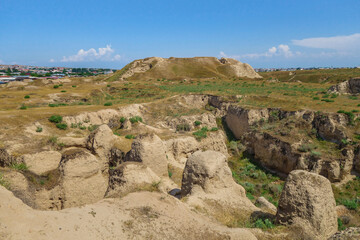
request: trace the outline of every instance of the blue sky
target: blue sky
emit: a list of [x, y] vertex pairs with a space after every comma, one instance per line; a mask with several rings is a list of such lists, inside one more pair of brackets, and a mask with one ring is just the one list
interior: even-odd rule
[[153, 56], [167, 57], [220, 56], [232, 57], [256, 67], [360, 66], [360, 0], [314, 0], [310, 1], [284, 0], [167, 0], [133, 0], [129, 1], [91, 0], [0, 0], [0, 63], [54, 66], [120, 68], [131, 60]]

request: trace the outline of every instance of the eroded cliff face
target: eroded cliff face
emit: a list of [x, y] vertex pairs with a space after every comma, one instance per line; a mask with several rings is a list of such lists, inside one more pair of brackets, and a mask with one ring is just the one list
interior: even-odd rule
[[358, 148], [358, 144], [352, 137], [357, 128], [353, 123], [354, 119], [350, 119], [349, 115], [338, 113], [323, 113], [311, 111], [287, 111], [280, 109], [269, 108], [261, 109], [249, 109], [233, 104], [228, 105], [220, 103], [218, 99], [213, 101], [215, 106], [223, 109], [225, 113], [223, 114], [227, 125], [236, 138], [240, 140], [246, 147], [247, 152], [254, 155], [255, 159], [265, 167], [269, 169], [285, 175], [296, 169], [300, 169], [305, 170], [323, 175], [332, 182], [338, 182], [346, 178], [353, 171], [358, 171], [358, 155], [354, 154]]

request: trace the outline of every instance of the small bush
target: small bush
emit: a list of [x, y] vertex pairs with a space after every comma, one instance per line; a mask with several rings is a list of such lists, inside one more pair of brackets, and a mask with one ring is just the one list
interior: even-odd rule
[[114, 104], [111, 102], [107, 102], [103, 105], [106, 106], [112, 106]]
[[62, 116], [58, 115], [53, 115], [48, 119], [50, 122], [57, 123], [61, 123], [63, 119]]
[[29, 95], [25, 95], [24, 97], [25, 99], [29, 99], [31, 97]]
[[321, 156], [321, 152], [316, 151], [312, 150], [310, 153], [311, 156], [316, 157], [320, 157]]
[[73, 123], [72, 122], [70, 127], [73, 128], [77, 128], [79, 126], [77, 124]]
[[303, 152], [308, 152], [314, 150], [316, 147], [314, 145], [310, 144], [303, 144], [299, 146], [298, 151]]
[[189, 124], [185, 123], [184, 124], [180, 124], [176, 126], [176, 131], [190, 131], [190, 127]]
[[201, 125], [202, 123], [202, 122], [197, 120], [197, 121], [194, 122], [194, 125], [197, 126]]
[[208, 128], [207, 127], [203, 127], [203, 128], [200, 129], [202, 130], [199, 130], [193, 133], [193, 134], [198, 141], [200, 141], [202, 139], [207, 137]]
[[216, 127], [214, 127], [209, 130], [211, 131], [216, 131], [220, 130]]
[[63, 92], [63, 93], [68, 91], [65, 90], [60, 91]]
[[66, 123], [57, 123], [56, 126], [57, 128], [62, 130], [66, 130], [68, 126]]
[[73, 89], [74, 88], [78, 87], [76, 85], [72, 85]]
[[318, 97], [313, 97], [313, 100], [320, 100], [320, 98]]
[[263, 220], [264, 219], [257, 219], [255, 223], [254, 222], [254, 226], [255, 228], [266, 229], [270, 229], [274, 228], [274, 224], [270, 221], [272, 220], [267, 219]]
[[356, 210], [358, 208], [359, 204], [358, 200], [356, 198], [352, 199], [343, 199], [338, 202], [343, 205], [347, 208], [351, 210]]
[[126, 135], [125, 138], [128, 139], [134, 139], [136, 137], [134, 135], [128, 134], [130, 135]]
[[23, 105], [20, 107], [20, 110], [26, 110], [27, 108], [27, 106]]
[[[88, 126], [88, 130], [91, 132], [95, 130], [100, 126], [98, 125], [90, 125], [92, 126]], [[81, 128], [80, 127], [80, 129], [81, 129]]]
[[133, 117], [132, 117], [129, 119], [132, 124], [136, 123], [141, 122], [143, 121], [141, 117], [137, 116]]
[[349, 96], [349, 99], [353, 100], [357, 100], [359, 98], [355, 96]]
[[54, 85], [53, 88], [55, 89], [59, 88], [59, 85]]
[[341, 219], [339, 218], [337, 219], [338, 225], [338, 231], [342, 231], [346, 229], [346, 228], [343, 223]]
[[334, 100], [328, 99], [323, 99], [320, 101], [329, 102], [334, 102]]
[[126, 119], [125, 117], [121, 117], [120, 120], [121, 123], [123, 123], [127, 120]]
[[43, 128], [38, 126], [36, 130], [36, 132], [40, 133], [41, 132], [43, 131]]

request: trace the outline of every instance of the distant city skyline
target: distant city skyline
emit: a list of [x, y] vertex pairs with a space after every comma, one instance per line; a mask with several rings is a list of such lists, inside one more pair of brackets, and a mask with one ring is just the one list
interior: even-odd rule
[[192, 57], [199, 56], [230, 57], [249, 64], [256, 68], [323, 67], [360, 67], [360, 2], [356, 0], [341, 1], [337, 0], [328, 1], [322, 0], [315, 1], [303, 0], [284, 1], [248, 0], [241, 1], [229, 0], [222, 1], [207, 0], [141, 1], [79, 0], [75, 2], [67, 0], [59, 1], [48, 1], [42, 0], [30, 1], [20, 0], [16, 1], [2, 0], [0, 4], [0, 64], [18, 64], [23, 65], [65, 67], [106, 68], [119, 69], [132, 60], [153, 56], [166, 57]]

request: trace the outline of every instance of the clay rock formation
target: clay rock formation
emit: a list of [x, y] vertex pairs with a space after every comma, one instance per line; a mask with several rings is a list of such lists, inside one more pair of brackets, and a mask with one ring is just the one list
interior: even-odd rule
[[280, 198], [276, 217], [278, 222], [282, 224], [288, 224], [300, 228], [303, 232], [303, 234], [311, 236], [312, 239], [326, 239], [334, 234], [337, 230], [337, 219], [335, 207], [336, 205], [330, 182], [324, 177], [317, 174], [311, 173], [301, 170], [294, 170], [288, 176], [283, 191]]
[[87, 204], [96, 202], [103, 199], [108, 185], [108, 177], [103, 175], [101, 170], [102, 168], [102, 163], [93, 155], [89, 151], [82, 149], [72, 148], [63, 153], [60, 165], [61, 178], [60, 183], [64, 197], [63, 206], [65, 208]]
[[25, 205], [21, 200], [16, 198], [11, 192], [0, 186], [1, 203], [0, 208], [0, 238], [17, 240], [28, 239], [44, 240], [49, 239], [87, 239], [91, 240], [104, 239], [212, 239], [256, 240], [255, 236], [247, 229], [235, 228], [227, 228], [191, 211], [185, 204], [171, 196], [158, 193], [144, 192], [132, 193], [122, 198], [104, 200], [78, 208], [65, 209], [57, 212], [49, 211], [37, 211]]
[[[225, 210], [231, 212], [241, 211], [245, 215], [257, 209], [246, 196], [244, 188], [234, 182], [231, 171], [227, 164], [226, 156], [219, 152], [211, 151], [197, 151], [188, 158], [183, 174], [181, 190], [181, 195], [184, 197], [188, 197], [188, 203], [191, 205], [204, 207], [210, 214], [215, 211], [221, 211]], [[218, 209], [214, 210], [214, 205], [219, 207]]]
[[268, 201], [267, 199], [263, 197], [260, 197], [256, 200], [255, 205], [257, 206], [261, 209], [267, 212], [275, 214], [277, 210], [276, 206]]
[[356, 94], [360, 93], [360, 78], [354, 78], [349, 80], [348, 80], [338, 84], [330, 87], [328, 91], [328, 92], [332, 93], [349, 94]]
[[234, 59], [226, 58], [218, 59], [214, 57], [175, 58], [173, 57], [166, 59], [166, 58], [152, 57], [133, 61], [123, 68], [123, 69], [115, 73], [115, 76], [121, 79], [151, 78], [154, 79], [158, 78], [177, 79], [200, 78], [227, 77], [238, 77], [259, 78], [263, 78], [258, 74], [257, 74], [251, 66], [245, 63], [242, 63]]
[[167, 160], [165, 150], [165, 146], [161, 139], [157, 135], [153, 134], [141, 134], [133, 141], [132, 145], [132, 149], [127, 153], [125, 157], [125, 161], [142, 162], [145, 166], [149, 167], [152, 171], [160, 177], [168, 176], [168, 171]]
[[221, 58], [219, 61], [226, 66], [229, 71], [230, 72], [234, 75], [233, 76], [239, 77], [258, 78], [263, 78], [257, 73], [256, 73], [250, 65], [245, 63], [242, 63], [234, 59], [230, 58]]
[[125, 162], [115, 169], [111, 171], [109, 182], [109, 187], [105, 197], [111, 197], [122, 196], [128, 193], [143, 190], [157, 190], [156, 187], [161, 181], [160, 177], [155, 174], [150, 168], [140, 163], [134, 162]]
[[258, 122], [262, 119], [265, 121], [265, 120], [269, 119], [269, 113], [268, 109], [262, 109], [258, 110], [254, 109], [248, 109], [240, 108], [236, 106], [229, 106], [225, 119], [228, 126], [236, 138], [240, 139], [244, 133], [245, 133], [249, 130], [250, 126], [251, 126]]
[[99, 127], [93, 132], [89, 135], [87, 142], [87, 148], [93, 152], [94, 153], [98, 155], [105, 165], [107, 164], [107, 157], [116, 140], [116, 135], [115, 137], [111, 129], [105, 124]]
[[59, 152], [53, 151], [43, 151], [45, 152], [41, 152], [34, 154], [27, 154], [23, 156], [23, 160], [26, 165], [28, 166], [29, 170], [30, 171], [38, 175], [42, 175], [57, 168], [58, 168], [61, 159], [61, 155]]

